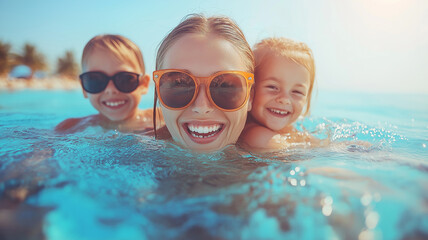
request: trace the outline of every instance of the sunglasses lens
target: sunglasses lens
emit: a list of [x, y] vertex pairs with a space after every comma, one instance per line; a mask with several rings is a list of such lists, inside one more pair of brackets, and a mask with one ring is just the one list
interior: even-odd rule
[[195, 83], [193, 79], [188, 75], [184, 73], [178, 72], [167, 72], [162, 75], [159, 81], [159, 87], [160, 97], [165, 105], [172, 108], [180, 108], [184, 107], [189, 104], [193, 97], [195, 92]]
[[209, 88], [212, 99], [217, 106], [224, 109], [232, 110], [241, 107], [244, 102], [246, 98], [246, 80], [244, 76], [238, 74], [230, 73], [226, 73], [228, 74], [223, 74], [216, 77], [212, 80]]
[[97, 72], [88, 72], [81, 75], [80, 76], [81, 81], [83, 89], [87, 92], [92, 93], [99, 93], [103, 91], [106, 87], [108, 83], [109, 80], [107, 76], [101, 73]]
[[117, 74], [112, 78], [114, 79], [114, 83], [117, 89], [122, 92], [127, 93], [133, 92], [139, 85], [139, 81], [138, 79], [139, 75], [134, 73], [133, 73], [122, 72]]

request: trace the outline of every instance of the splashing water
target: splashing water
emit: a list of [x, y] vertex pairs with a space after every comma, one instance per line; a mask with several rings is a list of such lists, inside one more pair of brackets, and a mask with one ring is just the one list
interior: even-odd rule
[[[156, 141], [151, 137], [104, 130], [98, 127], [91, 127], [82, 132], [66, 135], [58, 134], [52, 131], [55, 124], [64, 119], [67, 112], [50, 112], [45, 105], [39, 112], [22, 104], [16, 108], [3, 107], [1, 111], [0, 146], [0, 234], [3, 238], [66, 239], [423, 239], [428, 237], [428, 196], [427, 135], [428, 123], [425, 111], [404, 115], [401, 121], [389, 112], [372, 118], [382, 121], [372, 120], [368, 116], [378, 114], [379, 106], [365, 113], [364, 119], [360, 119], [339, 106], [333, 115], [332, 106], [327, 104], [321, 112], [297, 123], [297, 128], [322, 139], [330, 138], [332, 145], [324, 148], [298, 148], [263, 154], [253, 154], [233, 146], [213, 154], [198, 154], [181, 148], [167, 141]], [[10, 98], [18, 98], [21, 93], [34, 98], [41, 96], [32, 92], [5, 93]], [[55, 97], [59, 92], [47, 92], [44, 97]], [[404, 116], [418, 119], [414, 121], [405, 121]], [[75, 111], [92, 111], [75, 107]], [[77, 98], [78, 94], [66, 93]]]

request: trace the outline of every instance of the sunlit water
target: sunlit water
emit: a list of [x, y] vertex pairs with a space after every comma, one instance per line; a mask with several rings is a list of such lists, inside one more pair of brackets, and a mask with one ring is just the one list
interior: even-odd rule
[[[297, 127], [308, 131], [320, 138], [330, 138], [333, 143], [327, 148], [303, 148], [260, 155], [253, 154], [232, 146], [221, 152], [210, 154], [195, 154], [164, 141], [155, 141], [151, 137], [103, 130], [94, 126], [76, 134], [62, 135], [51, 131], [62, 119], [95, 113], [80, 91], [26, 91], [0, 93], [0, 239], [249, 239], [428, 239], [428, 95], [380, 95], [337, 93], [322, 93], [315, 101], [311, 117], [298, 123]], [[152, 107], [152, 96], [144, 96], [141, 108]], [[355, 144], [357, 139], [371, 143], [369, 147]]]

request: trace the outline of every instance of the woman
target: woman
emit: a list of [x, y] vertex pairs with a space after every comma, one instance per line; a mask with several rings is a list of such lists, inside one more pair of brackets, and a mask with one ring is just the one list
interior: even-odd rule
[[235, 143], [244, 127], [247, 116], [247, 112], [251, 110], [251, 87], [254, 81], [254, 59], [251, 49], [239, 27], [230, 19], [226, 17], [213, 17], [207, 18], [200, 15], [190, 15], [169, 33], [163, 40], [158, 50], [156, 61], [156, 70], [153, 74], [153, 78], [156, 84], [156, 97], [159, 97], [160, 107], [168, 130], [174, 141], [184, 147], [197, 151], [208, 152], [220, 150], [226, 146]]

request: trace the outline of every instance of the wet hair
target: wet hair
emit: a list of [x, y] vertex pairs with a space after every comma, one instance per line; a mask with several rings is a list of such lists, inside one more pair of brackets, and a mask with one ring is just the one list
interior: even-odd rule
[[251, 48], [247, 42], [243, 32], [233, 20], [227, 17], [221, 16], [206, 17], [199, 14], [192, 14], [185, 17], [179, 25], [178, 25], [164, 38], [159, 46], [156, 59], [156, 70], [162, 69], [164, 58], [169, 48], [181, 37], [187, 34], [192, 33], [206, 35], [211, 33], [229, 42], [233, 45], [244, 61], [247, 68], [246, 71], [253, 73], [254, 71], [254, 57]]
[[119, 35], [106, 34], [104, 35], [98, 35], [94, 37], [88, 42], [84, 48], [82, 55], [81, 63], [83, 68], [87, 63], [88, 59], [92, 52], [96, 49], [102, 49], [106, 50], [110, 52], [121, 61], [125, 62], [130, 65], [136, 68], [140, 69], [142, 74], [145, 74], [145, 66], [142, 54], [138, 46], [126, 37]]
[[[213, 34], [231, 43], [240, 55], [245, 64], [247, 72], [254, 73], [254, 55], [242, 31], [236, 23], [230, 18], [223, 16], [206, 17], [199, 14], [190, 14], [183, 19], [172, 31], [167, 34], [160, 44], [157, 52], [156, 61], [156, 70], [162, 69], [165, 56], [170, 47], [180, 38], [188, 34], [199, 34], [204, 35]], [[153, 121], [156, 136], [156, 108], [157, 96], [155, 90], [155, 95]]]
[[304, 43], [281, 37], [282, 38], [267, 38], [261, 41], [254, 46], [254, 52], [256, 65], [255, 66], [255, 79], [257, 82], [257, 74], [267, 63], [266, 59], [272, 56], [277, 56], [284, 57], [291, 60], [300, 65], [306, 68], [310, 75], [310, 83], [307, 98], [306, 109], [304, 115], [308, 114], [310, 109], [312, 92], [315, 79], [315, 64], [313, 54], [311, 49]]

